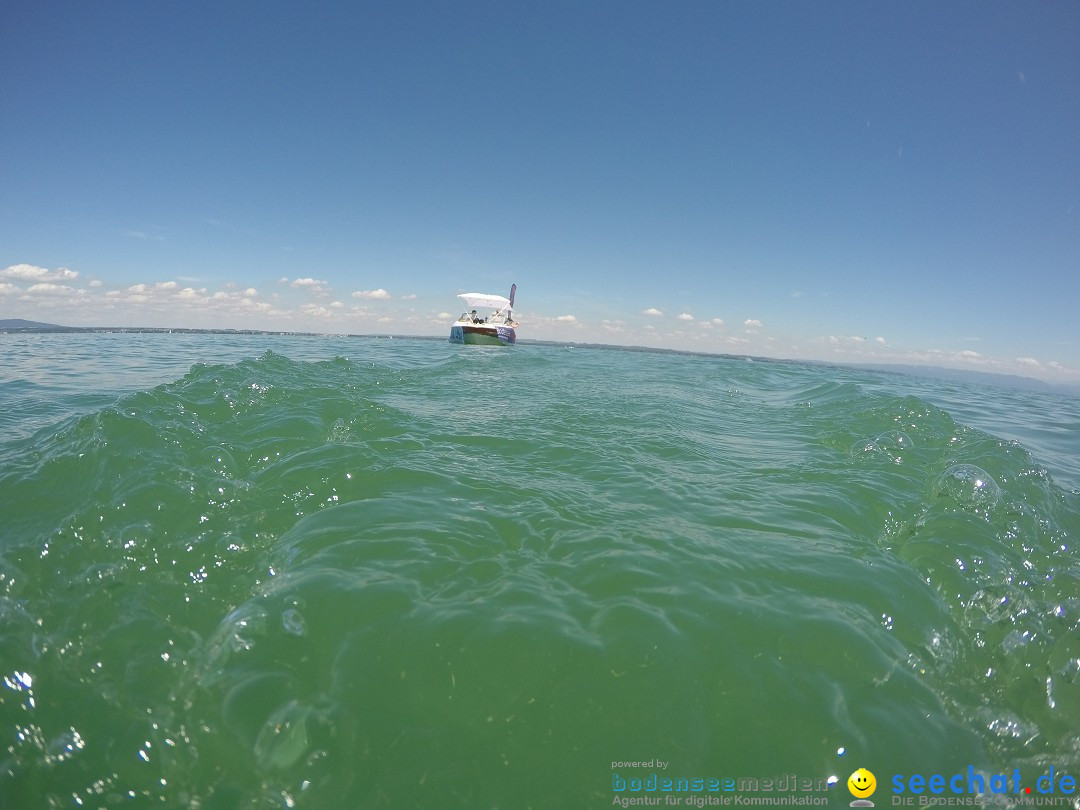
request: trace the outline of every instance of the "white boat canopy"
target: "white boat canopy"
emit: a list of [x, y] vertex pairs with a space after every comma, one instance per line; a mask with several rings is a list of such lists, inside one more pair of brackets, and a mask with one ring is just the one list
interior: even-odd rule
[[489, 307], [493, 309], [502, 309], [507, 308], [511, 305], [509, 299], [499, 295], [476, 293], [464, 293], [457, 296], [464, 300], [469, 307]]

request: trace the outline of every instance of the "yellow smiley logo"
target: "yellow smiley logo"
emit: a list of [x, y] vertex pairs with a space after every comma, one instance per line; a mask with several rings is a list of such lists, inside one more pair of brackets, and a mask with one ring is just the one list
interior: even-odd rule
[[864, 768], [860, 768], [852, 773], [848, 780], [848, 788], [852, 795], [859, 799], [867, 798], [875, 792], [876, 786], [876, 779], [873, 773]]

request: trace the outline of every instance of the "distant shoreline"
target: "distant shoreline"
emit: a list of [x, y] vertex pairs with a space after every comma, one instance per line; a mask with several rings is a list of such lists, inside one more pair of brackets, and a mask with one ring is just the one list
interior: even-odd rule
[[[1080, 387], [1050, 383], [1030, 377], [966, 369], [898, 364], [861, 364], [779, 358], [640, 346], [520, 339], [518, 343], [526, 345], [549, 346], [708, 357], [748, 361], [787, 364], [803, 364], [872, 371], [996, 387], [1080, 397]], [[423, 340], [446, 340], [440, 336], [377, 334], [328, 333], [296, 331], [245, 329], [153, 327], [79, 327], [14, 320], [0, 320], [0, 334], [167, 334], [279, 336]]]
[[324, 333], [283, 331], [276, 330], [187, 328], [165, 327], [76, 327], [56, 325], [26, 326], [9, 326], [0, 321], [0, 333], [13, 334], [99, 333], [156, 334], [216, 334], [239, 335], [323, 336]]

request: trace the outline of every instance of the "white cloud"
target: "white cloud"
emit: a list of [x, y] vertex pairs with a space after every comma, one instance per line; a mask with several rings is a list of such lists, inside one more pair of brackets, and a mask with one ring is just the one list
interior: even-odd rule
[[677, 316], [678, 319], [684, 321], [693, 321], [694, 319], [693, 315], [684, 311]]
[[641, 313], [649, 316], [656, 317], [663, 316], [664, 313], [660, 310], [656, 308], [649, 308], [642, 311]]
[[315, 317], [324, 318], [330, 318], [334, 313], [328, 308], [315, 304], [308, 303], [301, 306], [300, 310], [302, 314]]
[[400, 296], [400, 300], [414, 300], [418, 297], [417, 296], [416, 294], [406, 294], [408, 295]]
[[36, 282], [70, 281], [78, 278], [78, 272], [65, 268], [60, 268], [53, 270], [28, 264], [15, 264], [0, 271], [0, 278]]
[[[866, 343], [866, 338], [859, 336], [844, 336], [840, 337], [834, 336], [828, 336], [825, 340], [831, 345], [849, 344], [854, 345], [860, 345]], [[878, 342], [883, 342], [883, 340], [879, 338]]]
[[747, 333], [754, 333], [762, 328], [762, 321], [755, 319], [746, 319], [743, 324]]
[[875, 338], [875, 342], [880, 345], [887, 345], [887, 340], [883, 337], [880, 336]]
[[13, 295], [21, 292], [20, 288], [13, 284], [6, 282], [0, 282], [0, 295]]
[[179, 284], [175, 281], [168, 281], [155, 284], [155, 289], [164, 290], [172, 290], [178, 288]]
[[572, 314], [565, 315], [561, 315], [556, 317], [555, 321], [566, 322], [576, 322], [577, 318]]
[[103, 286], [103, 282], [97, 279], [93, 279], [95, 280], [90, 281], [88, 285], [91, 288], [98, 288]]
[[28, 288], [27, 292], [31, 294], [56, 295], [67, 295], [77, 293], [72, 287], [65, 285], [60, 285], [46, 282], [35, 284]]
[[1041, 367], [1042, 364], [1036, 359], [1031, 357], [1018, 357], [1015, 361], [1023, 365], [1034, 367]]
[[296, 287], [306, 287], [314, 289], [322, 289], [327, 283], [327, 282], [308, 277], [309, 278], [297, 278], [291, 282], [291, 286]]
[[377, 300], [389, 300], [392, 296], [385, 289], [379, 288], [380, 289], [372, 290], [354, 291], [351, 296], [355, 298]]

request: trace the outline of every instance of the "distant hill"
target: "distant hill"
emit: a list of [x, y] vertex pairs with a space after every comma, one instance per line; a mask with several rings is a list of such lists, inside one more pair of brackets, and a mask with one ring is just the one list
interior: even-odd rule
[[1000, 373], [926, 366], [918, 366], [894, 364], [884, 364], [872, 365], [860, 364], [855, 367], [882, 372], [904, 374], [920, 377], [971, 383], [994, 387], [1000, 387], [1034, 391], [1050, 392], [1075, 396], [1080, 394], [1080, 388], [1070, 385], [1056, 385], [1028, 377]]
[[33, 321], [22, 319], [0, 319], [0, 330], [51, 329], [61, 329], [64, 328], [54, 324]]

